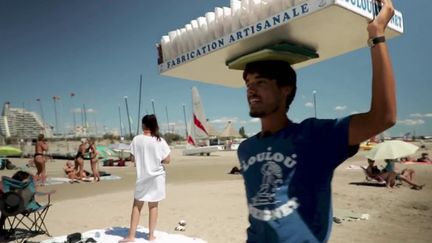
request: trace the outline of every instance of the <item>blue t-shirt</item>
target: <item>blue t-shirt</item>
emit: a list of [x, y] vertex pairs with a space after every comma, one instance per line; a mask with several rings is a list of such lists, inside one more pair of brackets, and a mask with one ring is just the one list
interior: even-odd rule
[[270, 136], [264, 137], [256, 135], [246, 140], [239, 146], [238, 155], [246, 189], [250, 225], [247, 231], [247, 242], [327, 242], [332, 222], [331, 199], [331, 182], [334, 169], [345, 160], [357, 152], [358, 146], [351, 148], [348, 142], [350, 116], [338, 120], [308, 119], [300, 123], [291, 123], [285, 128]]
[[386, 163], [386, 167], [385, 165], [384, 171], [390, 172], [394, 172], [395, 170], [395, 160], [387, 160], [385, 161]]

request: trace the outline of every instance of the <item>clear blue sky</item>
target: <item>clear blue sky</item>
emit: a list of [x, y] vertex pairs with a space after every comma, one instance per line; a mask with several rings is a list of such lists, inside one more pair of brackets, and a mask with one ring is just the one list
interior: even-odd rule
[[[137, 125], [139, 77], [143, 74], [142, 114], [152, 111], [151, 98], [155, 101], [156, 113], [159, 117], [162, 129], [166, 129], [167, 120], [165, 110], [167, 106], [170, 122], [176, 124], [177, 132], [184, 133], [184, 122], [182, 104], [186, 104], [188, 120], [190, 116], [191, 87], [196, 86], [200, 92], [207, 117], [214, 122], [215, 128], [222, 128], [227, 120], [233, 120], [237, 129], [243, 125], [249, 134], [257, 132], [261, 126], [249, 118], [244, 88], [237, 89], [172, 78], [159, 75], [157, 66], [155, 45], [167, 32], [178, 28], [218, 6], [229, 6], [229, 0], [208, 1], [202, 0], [167, 0], [159, 1], [127, 0], [123, 1], [115, 0], [40, 0], [36, 1], [16, 0], [0, 0], [0, 103], [10, 101], [13, 107], [24, 107], [29, 110], [40, 112], [39, 104], [36, 99], [41, 98], [46, 120], [54, 125], [54, 113], [53, 96], [61, 96], [58, 106], [60, 130], [67, 130], [73, 122], [72, 110], [85, 104], [89, 110], [88, 119], [90, 125], [97, 124], [100, 133], [104, 126], [106, 130], [119, 130], [118, 106], [127, 129], [126, 111], [123, 97], [128, 95], [129, 111], [133, 119], [132, 132], [136, 133]], [[394, 0], [395, 7], [403, 13], [405, 22], [405, 34], [388, 42], [397, 79], [398, 124], [387, 132], [393, 136], [415, 131], [417, 135], [432, 135], [432, 87], [430, 71], [432, 48], [430, 42], [432, 38], [430, 11], [432, 7], [432, 1], [410, 1]], [[317, 90], [317, 112], [319, 118], [333, 118], [367, 110], [369, 106], [371, 81], [369, 49], [363, 49], [302, 69], [298, 73], [298, 89], [297, 96], [288, 114], [292, 120], [299, 121], [314, 115], [312, 91]], [[76, 119], [81, 123], [81, 116], [77, 112]], [[77, 95], [71, 99], [71, 91]]]

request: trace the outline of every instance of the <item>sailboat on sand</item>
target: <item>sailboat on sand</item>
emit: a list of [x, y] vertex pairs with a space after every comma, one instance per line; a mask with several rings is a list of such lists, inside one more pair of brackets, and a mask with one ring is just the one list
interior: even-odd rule
[[186, 149], [183, 150], [183, 155], [205, 155], [209, 156], [211, 152], [219, 151], [218, 146], [209, 146], [209, 133], [207, 127], [207, 122], [204, 111], [201, 101], [200, 96], [196, 87], [192, 87], [192, 118], [190, 128], [190, 132], [187, 138], [187, 142]]

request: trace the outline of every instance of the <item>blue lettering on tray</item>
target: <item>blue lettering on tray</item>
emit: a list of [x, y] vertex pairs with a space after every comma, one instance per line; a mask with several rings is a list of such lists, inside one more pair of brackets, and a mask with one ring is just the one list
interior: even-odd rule
[[[246, 27], [234, 33], [232, 33], [228, 36], [211, 42], [206, 45], [192, 50], [180, 56], [170, 60], [166, 62], [166, 68], [170, 69], [184, 62], [190, 61], [203, 55], [218, 49], [223, 48], [226, 44], [230, 44], [241, 40], [245, 38], [260, 32], [274, 27], [306, 14], [310, 11], [308, 3], [304, 3], [304, 4], [294, 7], [280, 14], [271, 17], [271, 18]], [[356, 5], [359, 0], [346, 0], [347, 2], [350, 1]], [[392, 19], [392, 21], [397, 22], [401, 22], [401, 19]]]

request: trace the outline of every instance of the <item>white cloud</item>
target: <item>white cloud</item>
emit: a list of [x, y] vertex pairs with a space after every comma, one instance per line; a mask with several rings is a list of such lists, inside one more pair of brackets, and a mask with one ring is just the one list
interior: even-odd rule
[[240, 119], [237, 117], [223, 117], [216, 119], [208, 121], [211, 123], [218, 124], [225, 124], [229, 122], [227, 121], [230, 121], [234, 123], [235, 123]]
[[71, 112], [76, 113], [81, 113], [81, 108], [75, 108], [71, 110], [73, 111]]
[[423, 115], [419, 113], [414, 113], [409, 115], [411, 117], [423, 117]]
[[423, 114], [419, 113], [413, 113], [408, 116], [413, 117], [419, 117], [417, 118], [426, 117], [432, 117], [432, 113], [427, 113]]
[[260, 119], [258, 118], [251, 118], [249, 122], [252, 123], [259, 123], [260, 121]]
[[407, 119], [403, 120], [400, 120], [396, 123], [404, 125], [411, 126], [421, 125], [425, 123], [425, 121], [421, 119]]
[[91, 108], [87, 109], [87, 112], [90, 113], [94, 113], [97, 111], [95, 109]]
[[339, 105], [335, 107], [334, 110], [338, 111], [342, 111], [346, 109], [348, 107], [344, 105], [342, 106]]
[[309, 107], [310, 108], [314, 107], [314, 104], [311, 102], [307, 102], [306, 104], [305, 102], [305, 107]]

